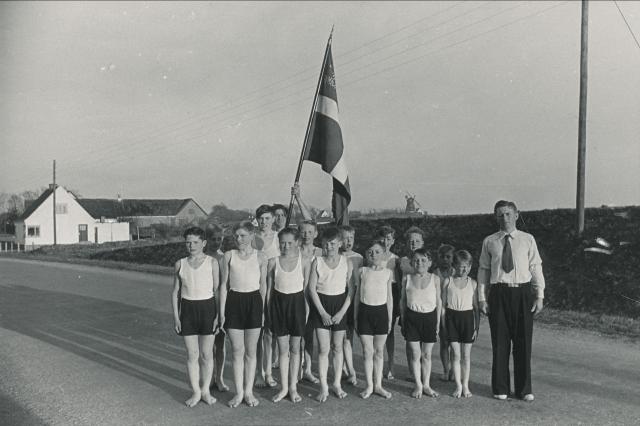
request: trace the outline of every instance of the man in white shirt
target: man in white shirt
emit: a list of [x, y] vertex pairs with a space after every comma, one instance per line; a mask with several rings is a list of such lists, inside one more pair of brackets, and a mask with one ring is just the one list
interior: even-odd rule
[[519, 213], [514, 202], [501, 200], [495, 204], [494, 211], [500, 230], [484, 239], [479, 262], [478, 278], [479, 290], [479, 306], [481, 311], [488, 315], [490, 324], [493, 356], [492, 369], [492, 388], [495, 399], [506, 400], [510, 391], [509, 357], [513, 344], [514, 372], [514, 392], [517, 397], [529, 402], [535, 400], [531, 388], [531, 355], [533, 319], [543, 308], [545, 282], [542, 270], [542, 263], [534, 237], [515, 228]]

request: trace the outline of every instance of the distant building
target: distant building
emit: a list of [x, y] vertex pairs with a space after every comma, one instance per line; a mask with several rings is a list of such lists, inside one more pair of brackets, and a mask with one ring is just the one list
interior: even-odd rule
[[[198, 221], [207, 217], [207, 213], [192, 199], [98, 199], [78, 198], [61, 186], [56, 187], [56, 239], [58, 244], [70, 244], [87, 242], [98, 243], [130, 240], [131, 227], [144, 228], [156, 224], [163, 224], [171, 226], [184, 226]], [[40, 246], [53, 244], [53, 190], [51, 186], [39, 198], [28, 205], [24, 213], [15, 222], [16, 242], [32, 248]]]

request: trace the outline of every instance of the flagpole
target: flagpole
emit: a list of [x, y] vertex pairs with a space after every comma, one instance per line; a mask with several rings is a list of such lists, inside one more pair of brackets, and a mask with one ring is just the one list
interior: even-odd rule
[[[305, 152], [308, 144], [313, 116], [317, 105], [319, 91], [321, 86], [323, 74], [328, 56], [329, 48], [331, 44], [333, 31], [334, 27], [332, 27], [329, 38], [327, 43], [319, 77], [310, 114], [303, 144], [302, 150], [300, 156], [296, 174], [294, 184], [295, 187], [299, 182], [300, 176], [304, 159]], [[289, 225], [294, 206], [294, 196], [292, 193], [291, 197], [285, 226], [288, 227]]]

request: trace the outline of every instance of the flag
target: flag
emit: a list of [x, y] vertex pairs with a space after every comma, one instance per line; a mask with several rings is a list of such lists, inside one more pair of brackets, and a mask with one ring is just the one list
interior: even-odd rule
[[324, 171], [332, 176], [333, 183], [332, 212], [337, 225], [348, 225], [348, 206], [351, 200], [351, 195], [343, 144], [341, 129], [338, 117], [338, 107], [335, 78], [331, 49], [331, 38], [329, 40], [322, 70], [317, 97], [311, 120], [309, 134], [309, 141], [305, 149], [303, 159], [319, 164]]

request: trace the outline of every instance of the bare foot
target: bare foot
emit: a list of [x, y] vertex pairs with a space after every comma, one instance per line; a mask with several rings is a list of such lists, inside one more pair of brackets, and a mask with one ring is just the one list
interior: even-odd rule
[[250, 407], [254, 407], [258, 405], [260, 403], [259, 402], [252, 393], [246, 393], [244, 399], [245, 403]]
[[386, 399], [390, 399], [392, 395], [390, 392], [381, 387], [377, 387], [374, 389], [374, 393], [381, 396]]
[[192, 396], [187, 400], [185, 402], [186, 406], [190, 407], [190, 408], [195, 406], [201, 399], [201, 393], [199, 390], [198, 392], [194, 392]]
[[303, 374], [302, 379], [314, 384], [315, 384], [319, 383], [319, 379], [315, 376], [313, 375], [311, 371], [305, 371]]
[[228, 406], [232, 408], [235, 408], [240, 405], [240, 404], [244, 398], [244, 394], [242, 393], [238, 393], [228, 402]]
[[357, 384], [357, 377], [354, 371], [354, 374], [348, 377], [347, 382], [349, 384], [353, 386], [356, 386]]
[[315, 399], [319, 402], [324, 403], [327, 399], [329, 394], [328, 389], [321, 389], [321, 390]]
[[213, 405], [217, 401], [215, 397], [214, 397], [208, 392], [203, 392], [202, 395], [201, 400], [205, 402], [205, 403], [209, 405]]
[[387, 380], [394, 380], [395, 378], [392, 372], [393, 371], [388, 371], [390, 372], [387, 372], [386, 376], [385, 376]]
[[275, 369], [279, 369], [279, 361], [277, 360], [272, 363], [272, 368]]
[[416, 386], [412, 392], [411, 395], [413, 398], [420, 399], [422, 396], [423, 389], [422, 386], [418, 385], [417, 385]]
[[347, 394], [339, 385], [337, 386], [335, 385], [331, 387], [331, 389], [336, 396], [340, 399], [344, 399], [347, 395]]
[[462, 389], [461, 387], [457, 387], [452, 394], [452, 397], [456, 398], [460, 398], [462, 394]]
[[472, 397], [472, 393], [468, 390], [470, 389], [463, 389], [462, 394], [462, 395], [464, 398], [468, 398]]
[[229, 387], [226, 385], [222, 379], [218, 380], [216, 385], [219, 392], [225, 392], [229, 391]]
[[424, 387], [423, 389], [423, 393], [428, 396], [435, 398], [439, 396], [440, 395], [429, 387]]
[[277, 382], [271, 375], [266, 375], [265, 378], [265, 382], [267, 386], [272, 388], [277, 386], [278, 383]]
[[365, 390], [360, 393], [361, 398], [365, 399], [369, 398], [372, 393], [373, 393], [373, 389], [368, 387]]
[[288, 393], [288, 389], [283, 389], [275, 395], [272, 399], [273, 402], [276, 403], [280, 401], [286, 397]]
[[296, 403], [300, 402], [302, 399], [302, 398], [297, 391], [298, 390], [290, 390], [289, 393], [289, 400], [290, 398], [291, 402]]

